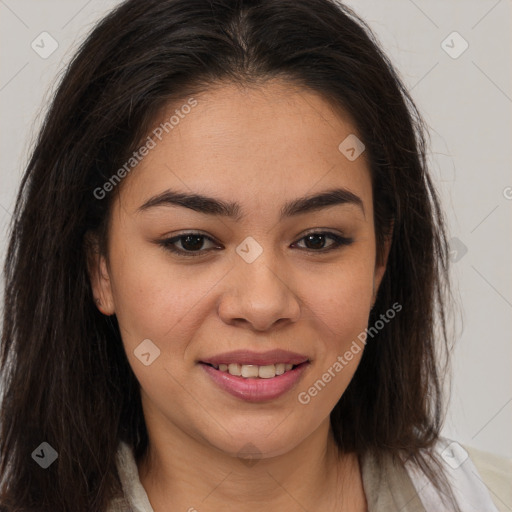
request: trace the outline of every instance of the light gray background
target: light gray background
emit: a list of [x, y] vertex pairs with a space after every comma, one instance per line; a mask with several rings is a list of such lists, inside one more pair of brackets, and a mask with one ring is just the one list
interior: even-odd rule
[[[430, 154], [431, 170], [442, 197], [449, 221], [453, 243], [453, 274], [462, 312], [453, 362], [452, 397], [443, 435], [468, 445], [512, 458], [512, 363], [511, 326], [512, 291], [511, 238], [512, 178], [511, 174], [512, 110], [511, 74], [512, 50], [511, 26], [512, 0], [354, 0], [347, 3], [370, 24], [402, 76], [429, 125], [432, 141]], [[22, 172], [56, 79], [84, 36], [109, 9], [118, 4], [118, 0], [0, 0], [0, 99], [2, 135], [0, 139], [0, 254], [2, 262], [6, 246], [6, 234]], [[30, 47], [43, 31], [50, 33], [60, 46], [44, 60]], [[445, 39], [456, 30], [470, 46], [457, 59], [448, 55], [441, 44], [453, 54], [462, 48], [463, 41], [452, 36]]]

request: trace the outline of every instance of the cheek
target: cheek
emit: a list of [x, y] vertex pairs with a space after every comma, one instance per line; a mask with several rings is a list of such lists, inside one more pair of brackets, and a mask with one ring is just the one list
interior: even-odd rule
[[[184, 350], [179, 340], [188, 340], [196, 328], [197, 320], [208, 303], [209, 294], [222, 277], [224, 273], [194, 265], [181, 265], [173, 264], [170, 258], [162, 251], [147, 250], [147, 246], [138, 249], [134, 243], [128, 251], [119, 251], [120, 257], [113, 259], [113, 291], [116, 313], [125, 345], [129, 348], [135, 348], [143, 339], [150, 339], [162, 349], [171, 349], [174, 354]], [[166, 346], [169, 339], [173, 341], [172, 347]]]
[[349, 384], [361, 359], [365, 345], [363, 334], [367, 326], [373, 291], [373, 270], [372, 259], [361, 256], [348, 259], [337, 267], [324, 272], [316, 272], [314, 278], [310, 277], [306, 283], [308, 291], [303, 295], [308, 301], [316, 346], [316, 364], [313, 365], [311, 374], [299, 391], [298, 401], [321, 416], [327, 414], [335, 405]]
[[[191, 398], [186, 392], [184, 397], [176, 391], [183, 390], [194, 354], [194, 343], [190, 341], [196, 336], [206, 313], [205, 308], [214, 308], [209, 299], [211, 290], [223, 275], [207, 277], [193, 271], [191, 266], [186, 270], [177, 265], [172, 265], [163, 258], [154, 258], [150, 263], [146, 257], [146, 263], [142, 264], [135, 251], [131, 251], [130, 257], [126, 257], [119, 261], [114, 293], [116, 312], [124, 347], [130, 364], [141, 386], [151, 397], [154, 402], [162, 401], [163, 410], [169, 406], [169, 399], [183, 407]], [[149, 361], [144, 361], [144, 354], [150, 352]]]
[[354, 253], [336, 265], [323, 268], [319, 266], [308, 278], [303, 289], [303, 296], [314, 317], [319, 320], [319, 329], [331, 332], [329, 338], [336, 339], [340, 342], [357, 333], [366, 326], [373, 295], [373, 269], [372, 258]]

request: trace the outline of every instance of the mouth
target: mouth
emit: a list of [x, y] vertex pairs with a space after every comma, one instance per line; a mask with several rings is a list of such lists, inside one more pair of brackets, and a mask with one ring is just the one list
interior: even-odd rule
[[228, 354], [220, 355], [198, 363], [215, 386], [222, 391], [238, 399], [248, 402], [269, 402], [288, 395], [298, 384], [311, 364], [311, 360], [305, 356], [277, 351], [260, 354], [239, 351]]

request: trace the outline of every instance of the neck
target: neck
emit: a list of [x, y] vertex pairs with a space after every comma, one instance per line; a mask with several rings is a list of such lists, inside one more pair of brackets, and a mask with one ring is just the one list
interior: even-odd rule
[[332, 434], [328, 417], [307, 439], [286, 453], [277, 457], [245, 459], [235, 458], [169, 424], [148, 428], [150, 443], [146, 455], [138, 462], [139, 476], [155, 512], [175, 510], [221, 512], [228, 508], [242, 512], [285, 510], [290, 511], [319, 510], [321, 505], [326, 512], [349, 510], [353, 511], [366, 510], [366, 506], [357, 456], [353, 454], [340, 455]]

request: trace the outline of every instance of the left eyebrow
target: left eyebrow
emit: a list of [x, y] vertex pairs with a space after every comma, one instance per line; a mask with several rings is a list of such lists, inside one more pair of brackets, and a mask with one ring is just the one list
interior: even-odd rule
[[[163, 206], [178, 206], [188, 208], [207, 215], [221, 216], [231, 218], [238, 222], [245, 218], [240, 204], [236, 202], [230, 202], [198, 194], [183, 193], [172, 190], [168, 190], [147, 200], [137, 211], [144, 211], [154, 207]], [[365, 216], [364, 204], [360, 197], [344, 188], [336, 188], [324, 191], [318, 194], [301, 197], [285, 203], [280, 212], [280, 220], [337, 205], [354, 205], [360, 208]]]

